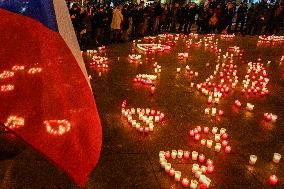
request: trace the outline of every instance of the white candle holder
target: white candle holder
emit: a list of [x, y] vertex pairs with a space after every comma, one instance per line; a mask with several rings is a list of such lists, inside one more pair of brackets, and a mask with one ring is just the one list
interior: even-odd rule
[[212, 133], [215, 134], [218, 132], [218, 127], [213, 127], [212, 129]]
[[165, 170], [168, 174], [171, 168], [171, 163], [166, 163], [165, 166]]
[[205, 145], [209, 148], [211, 148], [213, 143], [213, 141], [211, 140], [207, 140], [207, 145]]
[[198, 158], [198, 152], [194, 151], [192, 153], [192, 160], [197, 160]]
[[172, 150], [172, 151], [171, 155], [172, 159], [176, 159], [177, 153], [177, 151], [176, 150]]
[[274, 153], [273, 160], [274, 163], [279, 163], [281, 158], [281, 154], [278, 153]]
[[177, 156], [180, 160], [183, 156], [183, 150], [178, 150]]
[[250, 165], [254, 165], [255, 164], [257, 160], [257, 156], [255, 155], [250, 155], [249, 163]]
[[190, 185], [190, 189], [196, 189], [198, 185], [198, 181], [194, 180], [191, 180]]
[[226, 134], [226, 129], [225, 128], [221, 128], [220, 131], [220, 135], [224, 134], [225, 132]]
[[201, 142], [202, 145], [206, 145], [206, 140], [204, 139], [202, 139]]
[[192, 167], [192, 172], [195, 173], [199, 170], [199, 165], [197, 164], [193, 164]]
[[175, 181], [180, 181], [181, 177], [181, 172], [179, 171], [175, 171]]
[[220, 152], [221, 148], [221, 143], [216, 143], [215, 146], [215, 150], [216, 152]]
[[218, 142], [222, 139], [221, 138], [220, 134], [215, 134], [215, 141]]

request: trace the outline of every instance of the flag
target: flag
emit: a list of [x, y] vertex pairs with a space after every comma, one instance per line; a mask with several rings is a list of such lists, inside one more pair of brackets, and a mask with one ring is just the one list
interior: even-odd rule
[[52, 162], [70, 176], [78, 185], [82, 186], [86, 184], [89, 175], [97, 163], [100, 155], [102, 136], [100, 121], [84, 63], [80, 53], [79, 47], [66, 5], [64, 0], [0, 0], [0, 116], [0, 122]]

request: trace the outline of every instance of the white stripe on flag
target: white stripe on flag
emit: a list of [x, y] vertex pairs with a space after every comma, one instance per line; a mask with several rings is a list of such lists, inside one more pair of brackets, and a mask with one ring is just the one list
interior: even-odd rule
[[88, 77], [86, 69], [81, 53], [79, 46], [71, 20], [67, 6], [65, 2], [65, 0], [53, 0], [54, 7], [57, 21], [58, 29], [61, 36], [71, 51], [82, 71], [88, 83], [90, 88], [91, 88], [90, 81]]

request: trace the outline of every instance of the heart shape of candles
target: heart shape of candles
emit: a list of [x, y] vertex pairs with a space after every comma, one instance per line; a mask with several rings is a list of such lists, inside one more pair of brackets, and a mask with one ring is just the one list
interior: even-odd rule
[[185, 187], [187, 187], [190, 185], [191, 188], [197, 188], [198, 183], [196, 180], [192, 180], [189, 184], [189, 180], [186, 176], [182, 178], [182, 172], [178, 171], [173, 168], [171, 163], [168, 162], [173, 161], [176, 159], [184, 161], [190, 161], [190, 159], [194, 161], [198, 161], [199, 162], [192, 165], [192, 173], [194, 173], [194, 177], [199, 180], [200, 183], [204, 184], [208, 187], [210, 186], [211, 180], [205, 175], [212, 173], [214, 169], [213, 162], [212, 160], [208, 159], [206, 160], [205, 156], [202, 154], [198, 154], [198, 152], [194, 151], [191, 154], [189, 151], [177, 150], [172, 150], [171, 152], [169, 151], [160, 151], [159, 154], [159, 158], [161, 166], [169, 176], [174, 177], [175, 181], [180, 182], [181, 180], [181, 184]]
[[23, 117], [13, 116], [9, 116], [7, 120], [4, 124], [5, 126], [11, 129], [14, 129], [23, 127], [25, 122], [24, 123], [24, 119]]
[[246, 93], [247, 95], [251, 95], [251, 94], [255, 95], [259, 95], [263, 96], [269, 94], [267, 87], [266, 87], [269, 81], [269, 80], [267, 77], [267, 72], [265, 68], [263, 63], [258, 63], [260, 62], [255, 63], [249, 62], [248, 65], [248, 70], [244, 80], [243, 81], [243, 86], [242, 93]]
[[[206, 147], [211, 149], [213, 145], [213, 144], [215, 140], [215, 144], [214, 151], [219, 152], [220, 152], [222, 147], [224, 148], [225, 153], [229, 153], [231, 152], [231, 148], [232, 147], [228, 146], [228, 140], [229, 136], [226, 132], [226, 130], [225, 128], [221, 128], [220, 131], [218, 127], [213, 127], [210, 133], [210, 129], [208, 127], [204, 127], [198, 126], [197, 127], [189, 131], [189, 136], [193, 138], [196, 141], [200, 141], [201, 144]], [[206, 140], [205, 137], [207, 135], [209, 139]], [[202, 137], [203, 135], [203, 139]], [[213, 138], [214, 136], [214, 140]]]
[[[122, 110], [121, 112], [123, 117], [127, 118], [128, 122], [132, 127], [136, 128], [136, 130], [142, 133], [145, 133], [152, 132], [154, 128], [154, 123], [158, 123], [162, 121], [164, 118], [164, 114], [159, 111], [154, 110], [149, 108], [144, 109], [142, 108], [134, 108], [126, 109], [126, 101], [123, 101], [122, 106]], [[135, 118], [135, 114], [138, 119], [137, 121]]]
[[46, 128], [46, 130], [47, 132], [53, 135], [55, 135], [59, 136], [64, 134], [70, 131], [71, 127], [71, 123], [69, 121], [65, 120], [46, 120], [45, 122], [44, 120], [44, 124]]

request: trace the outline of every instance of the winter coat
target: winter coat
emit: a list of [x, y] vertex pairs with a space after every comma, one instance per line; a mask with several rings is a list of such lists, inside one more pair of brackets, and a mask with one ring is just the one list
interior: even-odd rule
[[123, 16], [120, 9], [116, 8], [113, 10], [113, 14], [111, 26], [112, 29], [119, 29], [117, 30], [121, 29], [121, 24], [123, 20]]

